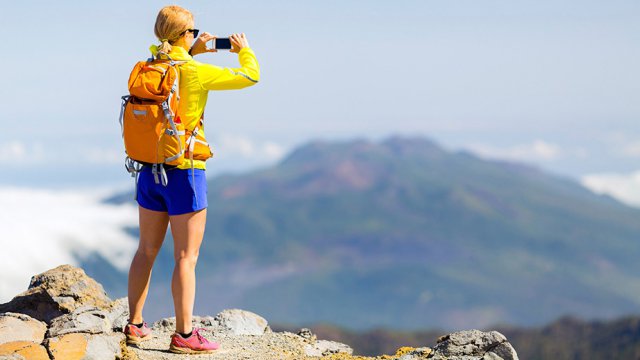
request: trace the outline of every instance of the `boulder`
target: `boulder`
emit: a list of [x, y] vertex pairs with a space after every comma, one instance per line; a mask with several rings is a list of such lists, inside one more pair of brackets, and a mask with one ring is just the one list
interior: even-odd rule
[[248, 311], [237, 309], [229, 309], [223, 311], [216, 316], [215, 320], [223, 330], [233, 335], [261, 335], [270, 330], [267, 320], [256, 314]]
[[97, 334], [109, 332], [113, 329], [105, 311], [95, 308], [85, 307], [78, 308], [72, 313], [63, 315], [54, 319], [50, 325], [47, 333], [47, 337], [55, 337], [70, 333], [84, 333]]
[[107, 313], [107, 320], [111, 323], [113, 331], [122, 331], [128, 322], [129, 316], [128, 297], [124, 297], [114, 301], [111, 305], [111, 309]]
[[318, 337], [314, 334], [312, 332], [309, 328], [301, 328], [297, 333], [298, 337], [299, 336], [306, 340], [305, 341], [310, 343], [312, 344], [316, 342]]
[[515, 351], [504, 335], [496, 331], [484, 332], [477, 330], [467, 330], [449, 334], [438, 339], [438, 343], [433, 350], [433, 356], [429, 359], [438, 360], [462, 359], [467, 360], [519, 360]]
[[427, 359], [432, 352], [432, 349], [428, 347], [415, 348], [411, 347], [400, 347], [396, 352], [394, 359], [401, 360], [420, 360]]
[[93, 335], [89, 337], [86, 352], [86, 359], [105, 360], [122, 359], [122, 351], [121, 344], [125, 339], [125, 335], [122, 333], [110, 333], [108, 334]]
[[45, 343], [50, 353], [53, 360], [79, 360], [85, 357], [88, 341], [86, 334], [76, 333], [70, 333], [72, 334], [67, 334], [57, 337], [47, 339]]
[[14, 341], [0, 344], [0, 358], [5, 359], [16, 359], [39, 360], [49, 360], [49, 356], [46, 350], [42, 345], [28, 341]]
[[25, 341], [39, 344], [43, 341], [47, 329], [46, 324], [27, 315], [16, 313], [5, 313], [0, 315], [0, 344], [18, 341]]
[[112, 302], [106, 294], [102, 286], [94, 280], [86, 275], [82, 269], [68, 265], [62, 265], [32, 277], [28, 290], [15, 297], [8, 303], [0, 304], [0, 313], [12, 312], [25, 314], [49, 324], [56, 317], [73, 312], [77, 308], [84, 306], [89, 306], [107, 310]]
[[[0, 359], [62, 359], [67, 360], [82, 359], [107, 360], [123, 358], [130, 359], [168, 360], [185, 358], [181, 355], [166, 352], [171, 334], [175, 329], [175, 318], [162, 319], [153, 325], [154, 335], [138, 347], [127, 347], [122, 329], [129, 317], [127, 297], [112, 301], [108, 298], [101, 285], [90, 278], [80, 269], [68, 265], [64, 265], [33, 277], [28, 290], [14, 298], [11, 302], [0, 305]], [[320, 340], [308, 329], [302, 329], [296, 334], [286, 332], [272, 332], [266, 320], [255, 313], [237, 309], [223, 311], [215, 316], [193, 316], [193, 326], [205, 329], [204, 336], [221, 343], [222, 349], [212, 354], [200, 358], [233, 360], [250, 359], [303, 359], [321, 357], [329, 359], [367, 359], [372, 360], [381, 358], [399, 360], [519, 360], [516, 352], [503, 335], [495, 331], [485, 332], [474, 330], [457, 332], [440, 338], [434, 348], [401, 348], [393, 357], [385, 356], [370, 358], [352, 356], [353, 349], [347, 345], [333, 341]]]
[[74, 360], [78, 359], [105, 360], [112, 360], [117, 358], [121, 358], [122, 354], [120, 343], [126, 337], [121, 333], [110, 333], [93, 335], [85, 333], [70, 333], [55, 337], [48, 338], [45, 343], [53, 360]]
[[346, 354], [350, 355], [353, 353], [353, 349], [347, 345], [338, 342], [325, 340], [318, 340], [313, 343], [305, 345], [305, 355], [310, 356], [316, 357], [325, 356], [333, 354]]

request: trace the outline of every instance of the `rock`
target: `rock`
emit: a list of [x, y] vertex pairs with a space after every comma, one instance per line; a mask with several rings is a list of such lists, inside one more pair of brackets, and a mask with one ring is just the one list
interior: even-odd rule
[[266, 320], [257, 314], [251, 312], [238, 309], [232, 309], [228, 310], [225, 310], [218, 314], [215, 319], [222, 329], [233, 335], [262, 335], [270, 329]]
[[[175, 329], [175, 318], [162, 319], [153, 324], [153, 337], [135, 347], [127, 347], [122, 329], [129, 318], [127, 297], [111, 301], [103, 290], [102, 286], [89, 277], [80, 269], [65, 265], [33, 277], [29, 289], [8, 303], [0, 305], [0, 359], [62, 359], [67, 360], [82, 359], [177, 360], [185, 357], [167, 352], [171, 335]], [[248, 311], [233, 309], [223, 311], [216, 316], [193, 317], [193, 326], [205, 329], [204, 336], [221, 344], [221, 349], [210, 355], [199, 357], [204, 360], [266, 360], [277, 359], [298, 360], [322, 357], [329, 359], [373, 360], [378, 359], [411, 360], [518, 360], [516, 352], [503, 335], [497, 332], [483, 332], [475, 330], [457, 332], [440, 338], [433, 350], [429, 348], [402, 348], [392, 357], [386, 355], [373, 358], [351, 356], [354, 350], [347, 345], [332, 341], [320, 340], [308, 329], [302, 329], [296, 334], [286, 332], [272, 332], [266, 320], [258, 315]]]
[[483, 360], [503, 360], [503, 358], [499, 356], [492, 352], [489, 352], [483, 356], [482, 359]]
[[398, 360], [412, 360], [427, 359], [433, 350], [427, 347], [416, 348], [404, 347], [397, 350], [396, 356], [399, 356]]
[[0, 358], [5, 359], [16, 359], [39, 360], [49, 360], [49, 356], [46, 350], [42, 345], [27, 341], [16, 341], [12, 342], [8, 342], [0, 345]]
[[461, 359], [468, 360], [518, 360], [518, 356], [512, 346], [507, 341], [506, 337], [497, 331], [486, 332], [482, 332], [478, 330], [469, 330], [452, 333], [438, 339], [438, 344], [434, 347], [432, 359], [437, 360]]
[[115, 331], [122, 331], [126, 325], [128, 321], [129, 317], [128, 298], [124, 297], [114, 301], [111, 305], [111, 309], [107, 313], [107, 317], [108, 321], [112, 324], [112, 329]]
[[44, 340], [44, 336], [47, 329], [46, 324], [27, 315], [16, 313], [7, 313], [3, 314], [0, 314], [0, 344], [18, 341], [25, 341], [39, 344]]
[[71, 333], [47, 339], [45, 343], [51, 354], [53, 360], [74, 360], [78, 359], [105, 360], [112, 360], [117, 358], [121, 358], [122, 354], [120, 343], [124, 338], [124, 334], [120, 333], [99, 334], [95, 335], [83, 333]]
[[[490, 352], [488, 352], [485, 356], [484, 360], [506, 360], [513, 359], [517, 360], [518, 358], [517, 354], [515, 350], [509, 342], [505, 342], [492, 349]], [[493, 358], [487, 357], [491, 355], [495, 356]]]
[[80, 360], [85, 356], [88, 343], [87, 335], [78, 333], [73, 333], [67, 334], [58, 337], [46, 339], [45, 343], [50, 353], [53, 360]]
[[175, 317], [171, 317], [169, 318], [164, 318], [153, 323], [152, 328], [153, 331], [166, 332], [170, 332], [175, 331], [175, 323], [176, 325]]
[[307, 356], [315, 356], [313, 357], [325, 356], [333, 354], [345, 354], [350, 355], [353, 353], [353, 349], [347, 345], [340, 343], [332, 341], [324, 340], [318, 340], [312, 344], [307, 344], [304, 349]]
[[76, 309], [74, 312], [55, 318], [52, 322], [47, 333], [47, 337], [55, 337], [70, 333], [84, 333], [97, 334], [110, 332], [112, 328], [111, 323], [108, 319], [105, 311], [96, 308], [82, 307]]
[[85, 358], [88, 359], [103, 360], [111, 360], [122, 357], [121, 342], [125, 339], [125, 335], [122, 333], [112, 333], [110, 334], [94, 335], [90, 337], [87, 346]]
[[315, 343], [317, 340], [317, 335], [313, 334], [311, 330], [307, 328], [302, 328], [302, 329], [298, 331], [297, 335], [301, 337], [311, 344]]
[[0, 304], [0, 313], [12, 312], [26, 314], [36, 319], [49, 323], [56, 317], [73, 312], [77, 307], [90, 306], [105, 309], [109, 308], [112, 302], [106, 294], [102, 286], [94, 280], [86, 275], [82, 269], [68, 265], [63, 265], [32, 277], [28, 290], [17, 296], [8, 303]]
[[[214, 317], [208, 316], [200, 317], [202, 316], [193, 316], [192, 322], [192, 326], [195, 327], [203, 328], [209, 331], [227, 331], [222, 329], [217, 321]], [[176, 323], [175, 317], [168, 318], [164, 318], [153, 323], [151, 327], [152, 327], [153, 331], [162, 332], [174, 332]]]

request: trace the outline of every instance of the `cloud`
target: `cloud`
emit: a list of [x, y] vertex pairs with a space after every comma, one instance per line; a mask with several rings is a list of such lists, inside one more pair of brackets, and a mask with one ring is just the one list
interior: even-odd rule
[[17, 141], [12, 141], [5, 144], [0, 145], [0, 154], [4, 159], [9, 157], [14, 158], [19, 158], [17, 159], [23, 158], [26, 154], [26, 147], [24, 143]]
[[284, 148], [278, 144], [277, 144], [273, 142], [267, 142], [263, 144], [264, 151], [266, 156], [271, 159], [274, 160], [278, 160], [282, 158], [286, 152]]
[[640, 140], [629, 133], [625, 133], [620, 131], [613, 131], [600, 135], [600, 139], [608, 148], [611, 154], [615, 155], [616, 157], [633, 158], [640, 158]]
[[539, 161], [549, 161], [557, 159], [563, 154], [559, 146], [542, 140], [536, 140], [531, 143], [518, 145], [510, 147], [497, 147], [485, 144], [472, 144], [466, 147], [472, 151], [483, 157], [490, 158], [496, 158], [521, 161], [530, 161], [534, 160]]
[[58, 191], [12, 187], [0, 187], [0, 206], [3, 210], [3, 215], [0, 220], [4, 240], [0, 254], [0, 303], [8, 301], [19, 292], [26, 290], [31, 276], [62, 264], [80, 265], [78, 258], [97, 252], [119, 269], [126, 271], [138, 242], [125, 231], [125, 227], [137, 226], [137, 209], [131, 204], [117, 205], [104, 204], [100, 200], [103, 195], [98, 191]]
[[629, 174], [609, 173], [593, 174], [582, 177], [581, 182], [584, 186], [596, 193], [610, 195], [618, 200], [631, 206], [640, 207], [640, 170]]
[[226, 133], [219, 136], [211, 142], [214, 152], [226, 158], [235, 157], [239, 156], [240, 158], [268, 161], [276, 161], [282, 158], [286, 152], [285, 148], [278, 144], [270, 141], [262, 142], [255, 141], [246, 136]]
[[82, 159], [86, 162], [92, 164], [118, 164], [123, 163], [126, 155], [123, 148], [109, 148], [93, 147], [85, 150], [82, 154]]
[[625, 144], [622, 149], [622, 153], [626, 156], [635, 158], [640, 157], [640, 142], [630, 142], [626, 144]]
[[21, 163], [27, 165], [31, 165], [43, 162], [45, 159], [45, 152], [42, 144], [36, 142], [30, 143], [14, 140], [6, 143], [0, 143], [0, 164], [12, 164]]
[[29, 166], [48, 163], [63, 164], [74, 164], [79, 160], [86, 164], [114, 164], [123, 162], [125, 155], [123, 148], [119, 143], [117, 147], [102, 147], [80, 143], [81, 142], [56, 144], [52, 143], [45, 147], [41, 142], [31, 142], [13, 140], [9, 142], [0, 144], [0, 164], [22, 165]]

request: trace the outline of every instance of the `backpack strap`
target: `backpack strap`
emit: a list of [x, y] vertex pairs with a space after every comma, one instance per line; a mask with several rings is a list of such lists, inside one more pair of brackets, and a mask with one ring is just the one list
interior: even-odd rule
[[137, 200], [137, 190], [139, 174], [142, 170], [142, 166], [144, 165], [126, 156], [125, 160], [125, 169], [132, 175], [130, 176], [134, 178], [134, 200]]
[[204, 113], [191, 133], [189, 139], [187, 139], [186, 144], [188, 146], [189, 158], [191, 166], [192, 186], [196, 203], [196, 207], [200, 207], [199, 206], [198, 198], [195, 183], [195, 171], [193, 155], [195, 147], [196, 142], [207, 144], [205, 142], [201, 141], [196, 138], [200, 130], [199, 126], [203, 125], [203, 119]]
[[121, 128], [122, 137], [124, 138], [124, 122], [123, 124], [124, 116], [124, 112], [127, 104], [130, 98], [129, 94], [121, 97], [122, 101], [121, 109], [119, 119], [119, 121]]
[[162, 184], [163, 186], [167, 186], [168, 182], [168, 180], [165, 168], [164, 168], [163, 164], [153, 164], [152, 167], [152, 173], [154, 178], [154, 182], [157, 184]]
[[177, 66], [186, 62], [175, 62], [171, 59], [170, 65], [171, 69], [175, 72], [175, 79], [168, 97], [162, 104], [162, 106], [165, 116], [171, 127], [171, 131], [166, 133], [175, 137], [179, 147], [179, 152], [173, 156], [168, 158], [164, 159], [164, 162], [170, 162], [175, 160], [179, 158], [184, 154], [185, 150], [180, 139], [180, 135], [184, 135], [186, 133], [183, 131], [178, 131], [175, 122], [175, 117], [170, 108], [171, 100], [172, 102], [174, 95], [178, 104], [175, 109], [177, 109], [179, 105], [180, 96], [179, 95], [179, 73]]

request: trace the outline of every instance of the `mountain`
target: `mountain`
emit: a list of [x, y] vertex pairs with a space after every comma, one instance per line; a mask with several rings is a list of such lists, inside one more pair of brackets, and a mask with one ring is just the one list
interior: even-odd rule
[[[606, 196], [596, 195], [575, 182], [522, 164], [480, 159], [467, 152], [448, 152], [426, 138], [393, 136], [378, 143], [360, 139], [342, 142], [314, 141], [296, 149], [276, 166], [238, 175], [222, 175], [209, 180], [207, 228], [198, 266], [198, 298], [195, 311], [211, 313], [213, 308], [240, 307], [268, 316], [274, 322], [309, 324], [323, 321], [355, 329], [383, 326], [406, 329], [484, 327], [494, 324], [540, 325], [567, 314], [588, 318], [606, 318], [640, 311], [639, 212]], [[172, 307], [168, 286], [172, 264], [171, 245], [168, 240], [155, 268], [148, 314], [165, 317]]]

